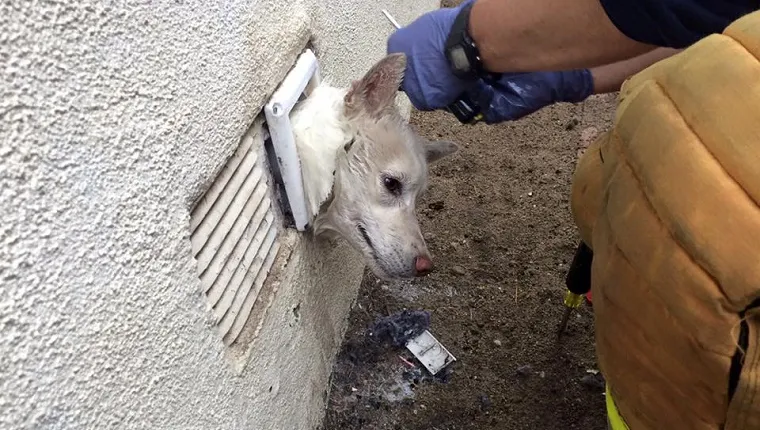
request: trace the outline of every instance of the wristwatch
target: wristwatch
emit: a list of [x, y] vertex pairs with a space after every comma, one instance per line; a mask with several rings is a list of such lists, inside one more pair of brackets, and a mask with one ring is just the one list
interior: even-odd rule
[[445, 53], [451, 68], [454, 75], [463, 80], [474, 80], [481, 77], [485, 70], [483, 66], [479, 50], [469, 32], [469, 19], [473, 2], [462, 8], [456, 17], [445, 43]]

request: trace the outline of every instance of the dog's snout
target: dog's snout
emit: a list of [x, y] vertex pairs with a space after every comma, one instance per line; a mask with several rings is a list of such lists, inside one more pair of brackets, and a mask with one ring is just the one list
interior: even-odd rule
[[415, 268], [417, 276], [423, 276], [427, 274], [431, 271], [433, 267], [433, 262], [428, 258], [423, 256], [419, 256], [415, 258]]

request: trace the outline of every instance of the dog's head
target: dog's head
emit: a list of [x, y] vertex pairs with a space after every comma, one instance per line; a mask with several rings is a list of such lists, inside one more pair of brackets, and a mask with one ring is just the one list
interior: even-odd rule
[[355, 132], [338, 156], [332, 198], [327, 209], [315, 222], [315, 231], [318, 235], [331, 232], [340, 235], [362, 254], [373, 272], [382, 279], [409, 278], [426, 274], [432, 269], [432, 262], [415, 213], [416, 200], [427, 187], [428, 164], [458, 151], [458, 145], [447, 141], [430, 142], [417, 134], [401, 116], [394, 102], [403, 76], [406, 60], [404, 54], [394, 54], [386, 57], [373, 66], [361, 80], [353, 82], [344, 99], [345, 116]]

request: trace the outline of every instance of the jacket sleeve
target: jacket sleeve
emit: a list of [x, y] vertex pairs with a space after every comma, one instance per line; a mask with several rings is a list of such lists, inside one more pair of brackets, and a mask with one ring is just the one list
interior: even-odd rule
[[721, 1], [701, 0], [599, 0], [614, 25], [624, 34], [633, 40], [661, 47], [684, 48], [702, 38], [714, 33], [721, 33], [730, 23], [743, 16], [760, 8], [760, 0], [725, 0]]

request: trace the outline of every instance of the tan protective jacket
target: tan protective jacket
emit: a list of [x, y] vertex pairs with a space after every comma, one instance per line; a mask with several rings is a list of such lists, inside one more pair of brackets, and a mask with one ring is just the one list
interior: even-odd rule
[[760, 300], [760, 240], [760, 11], [734, 22], [723, 34], [710, 36], [677, 55], [648, 68], [626, 82], [622, 88], [614, 128], [599, 138], [583, 155], [575, 173], [572, 195], [572, 210], [583, 239], [594, 251], [592, 278], [598, 360], [618, 408], [631, 430], [716, 430], [760, 429]]

